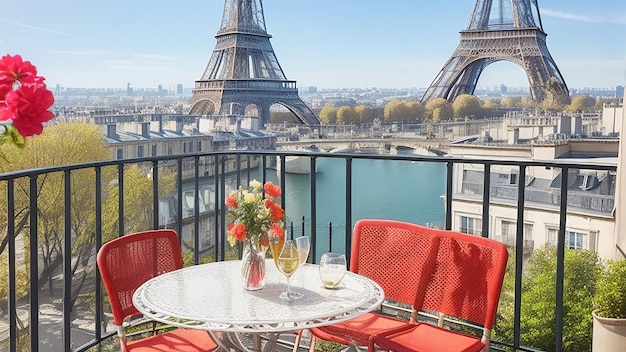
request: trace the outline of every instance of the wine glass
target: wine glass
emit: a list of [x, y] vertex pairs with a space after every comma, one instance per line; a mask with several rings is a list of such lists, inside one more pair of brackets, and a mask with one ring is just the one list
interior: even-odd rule
[[285, 236], [270, 235], [269, 238], [270, 247], [272, 255], [276, 268], [279, 268], [278, 261], [281, 252], [284, 245], [285, 240]]
[[281, 273], [287, 277], [287, 287], [286, 291], [280, 294], [280, 298], [285, 301], [290, 301], [298, 298], [302, 296], [301, 293], [290, 291], [290, 278], [299, 266], [299, 252], [295, 240], [287, 240], [284, 244], [281, 252], [278, 258], [278, 268]]
[[302, 236], [295, 239], [297, 248], [298, 248], [299, 260], [299, 265], [301, 265], [306, 262], [309, 254], [310, 248], [310, 242], [309, 237], [305, 236]]
[[325, 288], [334, 289], [340, 284], [346, 272], [346, 258], [344, 254], [328, 252], [322, 255], [320, 259], [319, 270], [320, 278]]

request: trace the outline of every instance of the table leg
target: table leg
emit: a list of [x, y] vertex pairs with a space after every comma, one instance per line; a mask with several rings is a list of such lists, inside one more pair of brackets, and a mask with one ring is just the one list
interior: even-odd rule
[[265, 333], [263, 334], [267, 339], [264, 344], [261, 334], [257, 333], [251, 333], [246, 337], [242, 338], [248, 342], [244, 342], [237, 332], [217, 332], [209, 331], [209, 333], [219, 347], [218, 351], [223, 352], [274, 352], [277, 345], [277, 341], [281, 333]]

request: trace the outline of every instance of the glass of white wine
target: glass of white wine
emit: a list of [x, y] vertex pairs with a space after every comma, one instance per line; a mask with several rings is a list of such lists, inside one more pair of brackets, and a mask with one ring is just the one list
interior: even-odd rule
[[344, 254], [328, 252], [322, 255], [320, 259], [319, 270], [320, 278], [325, 288], [333, 289], [338, 287], [346, 272], [346, 258]]
[[290, 278], [299, 266], [300, 261], [299, 256], [299, 252], [295, 240], [286, 240], [284, 244], [281, 252], [278, 258], [278, 268], [281, 273], [287, 277], [287, 287], [286, 291], [281, 293], [279, 297], [285, 301], [290, 301], [302, 297], [301, 293], [290, 291]]
[[296, 243], [296, 247], [298, 248], [299, 258], [299, 265], [301, 265], [306, 262], [309, 254], [310, 248], [310, 242], [309, 237], [305, 236], [301, 236], [295, 239]]

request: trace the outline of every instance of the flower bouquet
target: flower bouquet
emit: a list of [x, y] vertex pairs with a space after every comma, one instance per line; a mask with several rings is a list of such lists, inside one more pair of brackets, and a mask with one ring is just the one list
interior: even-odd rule
[[281, 194], [281, 188], [271, 182], [266, 182], [263, 186], [258, 180], [252, 180], [249, 185], [249, 189], [239, 189], [231, 192], [226, 199], [225, 203], [228, 208], [228, 215], [229, 224], [227, 228], [228, 240], [232, 246], [238, 241], [243, 242], [242, 265], [242, 286], [248, 290], [257, 290], [263, 288], [265, 281], [265, 254], [269, 245], [269, 236], [284, 236], [283, 221], [285, 213], [281, 206], [277, 201]]

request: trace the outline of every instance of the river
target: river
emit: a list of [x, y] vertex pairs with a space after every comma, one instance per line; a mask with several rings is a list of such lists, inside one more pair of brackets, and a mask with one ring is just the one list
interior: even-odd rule
[[[445, 164], [439, 163], [384, 160], [374, 160], [354, 159], [353, 163], [352, 202], [352, 227], [358, 219], [369, 218], [401, 220], [424, 225], [429, 224], [443, 228], [445, 215], [444, 203], [441, 197], [445, 192]], [[316, 179], [317, 223], [316, 231], [318, 242], [316, 248], [317, 257], [330, 249], [335, 252], [343, 252], [345, 245], [345, 215], [346, 167], [345, 160], [334, 158], [318, 158]], [[304, 235], [311, 235], [310, 210], [310, 174], [286, 174], [285, 185], [285, 206], [287, 221], [286, 227], [288, 234], [296, 237], [302, 235], [302, 218], [304, 217]], [[274, 182], [278, 182], [278, 174], [269, 171], [267, 178]], [[332, 224], [332, 247], [329, 244], [331, 222]]]

